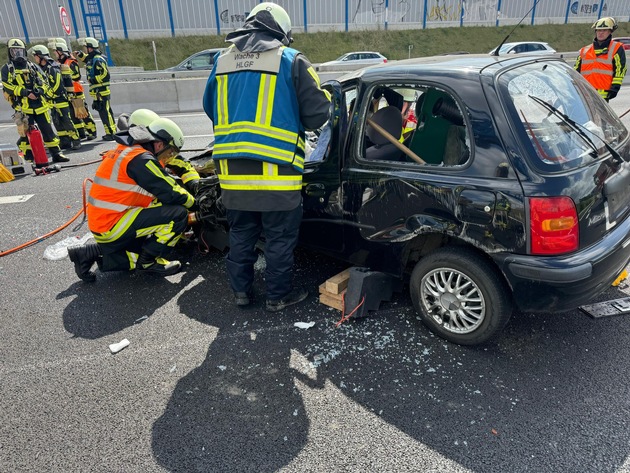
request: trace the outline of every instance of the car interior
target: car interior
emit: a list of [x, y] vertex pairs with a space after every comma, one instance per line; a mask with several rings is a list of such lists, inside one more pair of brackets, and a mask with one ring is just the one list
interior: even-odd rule
[[460, 166], [466, 163], [470, 156], [469, 135], [463, 115], [453, 96], [447, 92], [434, 87], [413, 87], [416, 99], [414, 104], [408, 108], [415, 117], [416, 123], [410, 122], [409, 115], [403, 118], [403, 96], [399, 91], [404, 90], [408, 94], [409, 88], [402, 89], [398, 87], [378, 87], [374, 92], [372, 98], [372, 109], [367, 111], [364, 142], [364, 158], [370, 161], [378, 161], [414, 163], [437, 166]]

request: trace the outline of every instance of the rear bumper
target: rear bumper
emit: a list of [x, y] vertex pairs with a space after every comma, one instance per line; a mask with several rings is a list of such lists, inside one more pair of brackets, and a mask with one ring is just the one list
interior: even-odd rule
[[506, 255], [494, 255], [495, 262], [499, 265], [512, 289], [513, 296], [516, 306], [522, 311], [539, 312], [562, 311], [572, 310], [589, 302], [593, 298], [609, 288], [630, 261], [630, 219], [629, 217], [595, 245], [576, 253], [560, 257], [548, 257], [510, 254]]

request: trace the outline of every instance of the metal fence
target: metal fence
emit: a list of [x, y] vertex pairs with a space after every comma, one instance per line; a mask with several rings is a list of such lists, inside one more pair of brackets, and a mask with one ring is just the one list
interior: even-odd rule
[[[0, 0], [1, 38], [5, 40], [12, 37], [25, 38], [28, 42], [50, 37], [64, 37], [94, 36], [100, 39], [115, 38], [132, 38], [208, 34], [224, 34], [241, 26], [250, 10], [259, 0]], [[516, 24], [524, 15], [526, 24], [559, 24], [592, 22], [603, 16], [613, 16], [619, 21], [630, 21], [630, 0], [277, 0], [287, 11], [292, 19], [294, 32], [335, 31], [352, 31], [370, 29], [399, 29], [476, 26], [495, 26]], [[62, 21], [64, 11], [67, 15], [65, 29]]]

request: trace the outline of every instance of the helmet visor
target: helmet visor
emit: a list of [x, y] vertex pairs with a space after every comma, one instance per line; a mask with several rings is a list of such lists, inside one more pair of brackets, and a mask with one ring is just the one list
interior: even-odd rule
[[25, 49], [21, 48], [9, 48], [9, 52], [12, 58], [25, 57], [26, 57], [26, 53]]

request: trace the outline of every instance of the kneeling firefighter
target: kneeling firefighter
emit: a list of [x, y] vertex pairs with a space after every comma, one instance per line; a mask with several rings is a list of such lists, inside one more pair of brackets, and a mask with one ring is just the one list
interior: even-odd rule
[[131, 126], [128, 131], [114, 135], [118, 147], [104, 155], [103, 161], [98, 168], [89, 194], [87, 207], [88, 225], [97, 243], [68, 248], [68, 252], [78, 277], [84, 281], [91, 282], [97, 278], [91, 268], [95, 262], [101, 271], [134, 270], [166, 276], [177, 273], [181, 267], [180, 261], [168, 261], [164, 257], [178, 241], [187, 226], [188, 211], [195, 203], [194, 197], [174, 180], [164, 169], [164, 165], [178, 153], [184, 142], [182, 131], [172, 120], [158, 117], [146, 126], [139, 125]]

